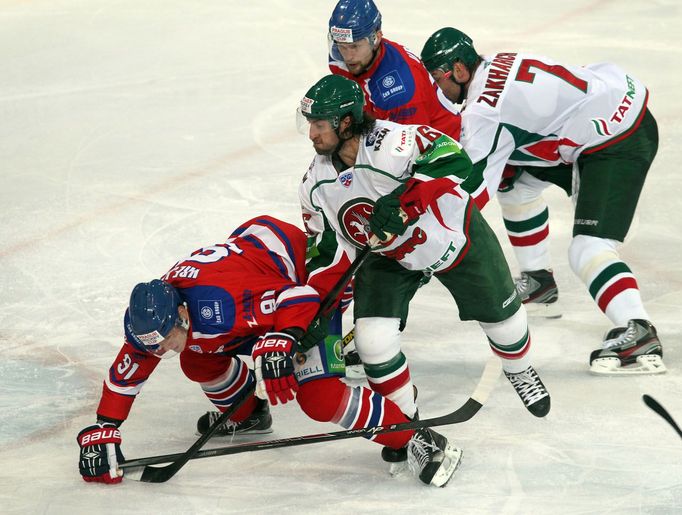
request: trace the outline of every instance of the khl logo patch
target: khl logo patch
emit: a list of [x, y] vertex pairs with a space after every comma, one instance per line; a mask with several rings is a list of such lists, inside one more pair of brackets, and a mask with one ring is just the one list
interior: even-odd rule
[[350, 172], [346, 172], [340, 175], [339, 176], [339, 180], [344, 187], [349, 188], [352, 183], [353, 178], [353, 174], [351, 170]]

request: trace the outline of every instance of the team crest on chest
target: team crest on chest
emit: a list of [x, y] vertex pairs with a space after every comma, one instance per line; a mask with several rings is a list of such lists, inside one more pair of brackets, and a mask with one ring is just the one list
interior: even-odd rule
[[339, 225], [345, 238], [356, 246], [360, 248], [364, 247], [368, 242], [372, 234], [369, 227], [369, 221], [373, 208], [373, 202], [367, 198], [354, 198], [343, 205], [338, 212], [338, 219]]
[[353, 174], [352, 171], [348, 171], [343, 173], [339, 175], [339, 181], [344, 187], [349, 188], [352, 183], [353, 178]]

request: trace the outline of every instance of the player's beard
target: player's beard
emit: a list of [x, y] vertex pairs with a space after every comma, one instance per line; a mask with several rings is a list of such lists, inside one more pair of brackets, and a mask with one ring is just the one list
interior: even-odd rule
[[313, 146], [315, 150], [318, 155], [326, 156], [330, 156], [338, 152], [345, 140], [341, 139], [337, 134], [337, 143], [330, 143], [323, 145], [321, 144], [319, 145], [313, 142]]

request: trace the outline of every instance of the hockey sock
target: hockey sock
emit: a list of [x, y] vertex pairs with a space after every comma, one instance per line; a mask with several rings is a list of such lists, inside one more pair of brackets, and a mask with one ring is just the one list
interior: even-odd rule
[[576, 235], [569, 246], [569, 262], [574, 273], [582, 280], [600, 309], [617, 326], [626, 326], [628, 321], [632, 319], [650, 320], [649, 316], [644, 307], [636, 280], [631, 270], [619, 257], [617, 250], [618, 241], [582, 235]]
[[[244, 362], [237, 358], [233, 358], [230, 363], [227, 370], [215, 379], [213, 381], [200, 383], [201, 387], [205, 394], [218, 410], [224, 411], [238, 398], [243, 390], [250, 387], [255, 380], [252, 373]], [[231, 418], [234, 422], [240, 422], [248, 417], [252, 413], [255, 408], [257, 401], [255, 396], [245, 402], [234, 414]]]
[[480, 323], [487, 337], [492, 351], [502, 360], [503, 368], [508, 373], [518, 373], [524, 371], [530, 364], [530, 354], [531, 340], [528, 328], [525, 308], [521, 306], [514, 315], [503, 321], [496, 323]]
[[[311, 381], [299, 386], [297, 394], [297, 400], [303, 411], [312, 419], [322, 422], [332, 422], [340, 425], [346, 429], [353, 429], [372, 426], [400, 423], [409, 421], [396, 404], [365, 387], [349, 387], [338, 378], [325, 378]], [[397, 449], [406, 445], [414, 432], [410, 431], [399, 432], [376, 435], [367, 438], [382, 445]]]
[[356, 339], [356, 348], [362, 360], [369, 385], [375, 391], [398, 405], [404, 414], [411, 418], [416, 411], [413, 387], [408, 366], [404, 355], [400, 349], [400, 320], [395, 318], [369, 317], [357, 319], [355, 327]]
[[506, 205], [501, 202], [504, 223], [517, 260], [521, 271], [546, 269], [551, 268], [551, 262], [549, 248], [549, 213], [547, 205], [541, 196], [531, 202], [515, 205]]

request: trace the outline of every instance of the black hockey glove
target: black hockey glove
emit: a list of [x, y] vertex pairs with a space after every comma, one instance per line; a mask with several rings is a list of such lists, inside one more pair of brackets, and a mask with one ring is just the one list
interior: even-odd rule
[[307, 331], [299, 341], [299, 352], [306, 352], [324, 340], [329, 333], [330, 317], [321, 316], [315, 318], [311, 323], [307, 330]]
[[121, 441], [121, 433], [115, 424], [104, 422], [98, 422], [97, 424], [87, 427], [78, 434], [77, 439], [80, 449], [79, 470], [81, 475], [86, 482], [98, 482], [110, 484], [120, 483], [123, 477], [118, 475], [118, 463], [125, 460], [120, 447]]

